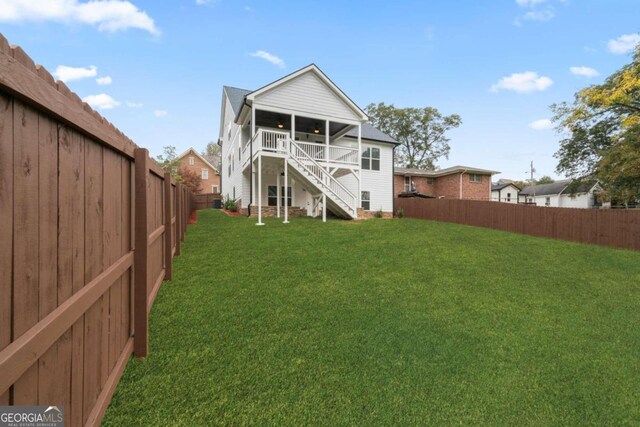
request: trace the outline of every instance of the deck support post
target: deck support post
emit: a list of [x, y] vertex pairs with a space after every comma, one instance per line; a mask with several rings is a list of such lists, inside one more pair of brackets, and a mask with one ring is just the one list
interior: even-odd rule
[[262, 221], [262, 153], [258, 157], [258, 195], [257, 193], [258, 201], [258, 221], [256, 225], [265, 225]]
[[361, 186], [362, 180], [361, 181], [362, 163], [361, 159], [362, 155], [362, 125], [360, 122], [358, 125], [358, 140], [357, 138], [358, 146], [358, 160], [359, 164], [358, 171], [358, 182], [357, 205], [355, 208], [355, 215], [357, 219], [357, 209], [362, 206], [361, 200], [362, 190]]
[[277, 195], [276, 193], [277, 201], [276, 205], [277, 207], [277, 213], [276, 217], [280, 219], [281, 201], [281, 183], [280, 185], [281, 180], [279, 170], [278, 172], [277, 170], [276, 175]]
[[323, 193], [322, 198], [323, 207], [322, 218], [323, 222], [326, 222], [326, 193]]
[[288, 218], [288, 160], [285, 156], [284, 161], [284, 215], [284, 219], [283, 224], [288, 224], [289, 223]]

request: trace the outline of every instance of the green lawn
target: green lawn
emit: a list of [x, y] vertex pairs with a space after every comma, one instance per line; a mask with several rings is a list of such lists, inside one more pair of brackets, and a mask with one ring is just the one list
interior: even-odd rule
[[269, 218], [265, 227], [256, 227], [254, 219], [228, 217], [219, 211], [199, 211], [199, 224], [190, 226], [181, 256], [174, 259], [174, 281], [163, 285], [151, 313], [149, 358], [130, 361], [103, 423], [108, 426], [247, 424], [294, 425], [381, 425], [434, 424], [583, 425], [587, 424], [638, 425], [640, 421], [640, 253], [542, 239], [479, 228], [416, 220], [322, 221], [296, 218], [288, 226]]

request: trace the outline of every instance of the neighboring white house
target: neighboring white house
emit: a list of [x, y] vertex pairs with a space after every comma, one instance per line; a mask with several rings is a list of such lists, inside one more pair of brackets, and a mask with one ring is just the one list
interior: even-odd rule
[[519, 192], [519, 203], [534, 203], [538, 206], [542, 206], [572, 208], [591, 208], [599, 206], [598, 193], [602, 191], [601, 186], [597, 183], [583, 183], [571, 185], [573, 180], [562, 180], [549, 184], [544, 184], [526, 187]]
[[517, 204], [519, 199], [520, 188], [511, 181], [506, 181], [500, 182], [496, 183], [492, 183], [491, 190], [491, 200], [499, 202]]
[[262, 215], [284, 217], [285, 223], [290, 215], [326, 216], [327, 210], [340, 217], [351, 219], [370, 215], [366, 212], [382, 210], [387, 217], [393, 213], [393, 176], [394, 148], [399, 143], [370, 125], [366, 114], [337, 87], [316, 65], [312, 64], [254, 91], [223, 86], [219, 143], [222, 148], [221, 188], [223, 196], [237, 199], [241, 212], [258, 216], [258, 224], [262, 224]]

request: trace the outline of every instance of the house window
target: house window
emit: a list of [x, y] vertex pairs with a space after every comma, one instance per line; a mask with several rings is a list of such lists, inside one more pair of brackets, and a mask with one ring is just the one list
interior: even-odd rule
[[202, 169], [201, 172], [201, 179], [203, 180], [207, 180], [208, 178], [208, 169]]
[[232, 175], [231, 174], [231, 155], [229, 155], [228, 158], [228, 163], [229, 161], [228, 168], [228, 176]]
[[366, 210], [370, 210], [370, 192], [368, 191], [362, 191], [361, 194], [361, 205], [362, 209]]
[[427, 185], [428, 184], [434, 184], [435, 182], [435, 178], [430, 177], [426, 178]]
[[507, 193], [507, 202], [510, 202], [511, 200], [511, 193]]
[[380, 148], [368, 148], [362, 152], [362, 169], [369, 170], [373, 170], [380, 171]]
[[189, 165], [194, 165], [195, 161], [194, 162], [194, 157], [189, 157], [188, 161]]
[[469, 174], [470, 183], [471, 182], [481, 183], [482, 181], [482, 175], [476, 174]]
[[[277, 186], [268, 186], [268, 206], [277, 206]], [[291, 195], [292, 195], [291, 187], [287, 187], [287, 206], [292, 206], [292, 199]], [[281, 204], [283, 207], [285, 202], [284, 195], [284, 191], [285, 193], [284, 187], [281, 187]]]
[[241, 161], [241, 157], [242, 149], [240, 145], [239, 144], [238, 151], [238, 161]]
[[550, 199], [551, 201], [550, 197], [546, 197], [545, 202], [545, 206], [550, 206]]
[[236, 189], [234, 185], [233, 190], [233, 198], [235, 201], [236, 195]]
[[412, 190], [412, 186], [411, 177], [409, 176], [405, 176], [404, 179], [404, 191], [407, 192], [411, 192]]

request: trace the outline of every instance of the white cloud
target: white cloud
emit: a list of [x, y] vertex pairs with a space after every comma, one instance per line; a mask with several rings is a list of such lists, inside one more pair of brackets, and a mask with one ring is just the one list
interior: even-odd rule
[[540, 119], [529, 123], [529, 127], [532, 129], [537, 130], [544, 130], [551, 129], [553, 128], [553, 124], [551, 120], [547, 119]]
[[81, 79], [93, 77], [97, 76], [97, 67], [92, 65], [88, 67], [74, 67], [59, 65], [52, 74], [55, 78], [64, 82], [68, 82]]
[[109, 76], [106, 76], [97, 78], [96, 79], [97, 84], [102, 85], [108, 85], [112, 83], [112, 78]]
[[154, 113], [155, 116], [158, 117], [163, 117], [167, 116], [168, 112], [164, 110], [155, 110]]
[[600, 75], [600, 73], [596, 70], [592, 68], [584, 66], [573, 66], [575, 67], [570, 67], [570, 72], [575, 75], [579, 76], [588, 77], [596, 77]]
[[544, 3], [547, 1], [545, 0], [516, 0], [517, 5], [521, 6], [522, 7], [532, 7], [538, 4]]
[[262, 59], [270, 63], [279, 67], [280, 68], [285, 68], [286, 66], [283, 60], [277, 56], [270, 53], [262, 50], [259, 50], [255, 52], [250, 54], [250, 56], [257, 57]]
[[551, 78], [544, 76], [539, 76], [536, 72], [528, 71], [521, 73], [514, 73], [509, 76], [504, 77], [497, 83], [491, 86], [490, 91], [493, 92], [497, 92], [500, 90], [508, 90], [520, 93], [528, 93], [536, 91], [543, 91], [549, 88], [553, 83]]
[[78, 23], [96, 26], [101, 31], [113, 32], [130, 28], [145, 30], [152, 34], [159, 34], [159, 31], [155, 25], [154, 20], [145, 12], [140, 10], [133, 4], [125, 0], [95, 0], [83, 2], [76, 0], [0, 0], [0, 22], [26, 22], [53, 21], [67, 24]]
[[81, 99], [90, 105], [94, 108], [103, 109], [112, 109], [120, 105], [120, 103], [114, 99], [109, 95], [103, 93], [96, 95], [90, 95]]
[[126, 101], [126, 105], [131, 108], [142, 108], [143, 106], [143, 104], [141, 103], [130, 101]]
[[625, 54], [630, 52], [634, 50], [637, 45], [640, 44], [640, 33], [633, 33], [629, 34], [623, 35], [615, 39], [609, 40], [608, 45], [609, 51], [615, 54]]
[[528, 12], [524, 14], [522, 18], [526, 20], [535, 21], [545, 22], [549, 21], [555, 17], [555, 10], [551, 7], [541, 10], [533, 10]]

